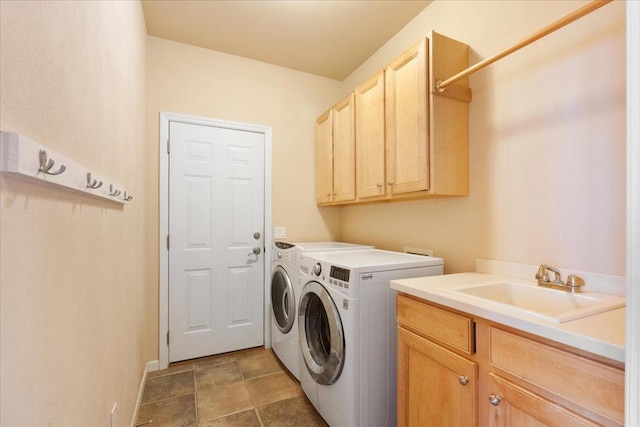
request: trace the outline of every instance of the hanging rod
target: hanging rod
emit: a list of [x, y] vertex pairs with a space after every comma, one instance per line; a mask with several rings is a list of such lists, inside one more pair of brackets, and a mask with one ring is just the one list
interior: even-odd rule
[[436, 90], [441, 93], [444, 92], [445, 88], [455, 82], [483, 68], [524, 47], [567, 25], [588, 14], [611, 2], [613, 0], [592, 0], [591, 2], [558, 20], [531, 35], [512, 46], [482, 61], [443, 81], [438, 80], [436, 83]]

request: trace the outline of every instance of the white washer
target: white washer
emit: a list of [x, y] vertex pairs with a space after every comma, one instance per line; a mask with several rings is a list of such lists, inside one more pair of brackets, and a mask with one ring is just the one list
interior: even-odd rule
[[395, 426], [397, 421], [396, 384], [396, 293], [390, 286], [390, 280], [443, 274], [444, 260], [437, 258], [371, 249], [342, 252], [319, 252], [302, 255], [300, 280], [303, 287], [299, 303], [298, 320], [300, 343], [300, 379], [303, 391], [330, 427], [354, 427]]
[[367, 248], [373, 248], [369, 246], [338, 242], [309, 242], [297, 243], [275, 242], [273, 251], [271, 285], [270, 290], [271, 298], [272, 330], [272, 347], [276, 355], [293, 375], [298, 379], [300, 378], [299, 343], [297, 321], [297, 310], [300, 292], [299, 278], [300, 260], [303, 253], [315, 251], [324, 251], [351, 250]]

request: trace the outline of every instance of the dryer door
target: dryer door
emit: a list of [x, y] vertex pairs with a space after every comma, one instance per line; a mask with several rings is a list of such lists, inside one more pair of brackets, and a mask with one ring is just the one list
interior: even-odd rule
[[329, 385], [335, 383], [341, 374], [344, 363], [345, 347], [343, 327], [340, 315], [329, 293], [319, 282], [311, 281], [306, 284], [302, 291], [299, 309], [298, 322], [301, 350], [306, 367], [311, 376], [318, 384]]
[[273, 271], [271, 281], [271, 297], [272, 313], [278, 330], [284, 334], [288, 333], [291, 329], [295, 319], [296, 311], [296, 307], [293, 287], [289, 276], [286, 271], [281, 265], [277, 265]]

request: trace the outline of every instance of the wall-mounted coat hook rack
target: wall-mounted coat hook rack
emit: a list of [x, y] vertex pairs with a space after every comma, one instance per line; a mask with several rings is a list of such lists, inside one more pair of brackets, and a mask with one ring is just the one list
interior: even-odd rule
[[128, 201], [130, 201], [134, 198], [130, 195], [127, 195], [127, 193], [128, 192], [124, 191], [123, 200]]
[[66, 170], [66, 166], [62, 163], [57, 171], [53, 172], [51, 170], [55, 163], [53, 159], [47, 157], [47, 153], [45, 149], [41, 149], [39, 152], [39, 171], [46, 173], [50, 175], [60, 175]]
[[[31, 181], [38, 184], [44, 184], [55, 190], [55, 188], [63, 188], [108, 201], [112, 203], [126, 204], [133, 198], [128, 194], [123, 198], [124, 187], [113, 180], [93, 174], [87, 168], [72, 161], [20, 134], [10, 132], [0, 131], [0, 172], [5, 176], [10, 176]], [[109, 187], [102, 184], [107, 182], [112, 183]], [[61, 165], [53, 172], [56, 164]]]
[[97, 189], [101, 187], [104, 183], [95, 179], [92, 180], [91, 172], [87, 172], [87, 188], [93, 189]]

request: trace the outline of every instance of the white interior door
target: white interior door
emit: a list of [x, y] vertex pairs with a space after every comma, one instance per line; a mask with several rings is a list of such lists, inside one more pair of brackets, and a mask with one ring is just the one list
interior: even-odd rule
[[264, 134], [220, 127], [173, 122], [169, 123], [169, 347], [169, 362], [182, 360], [262, 345], [264, 341], [263, 333], [264, 247]]

